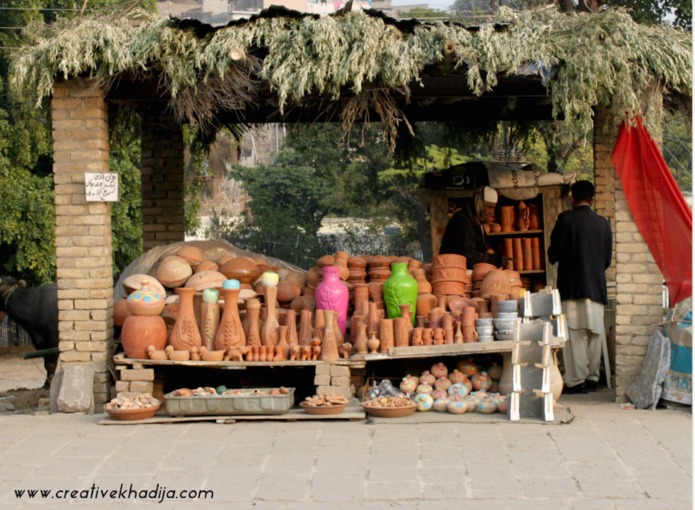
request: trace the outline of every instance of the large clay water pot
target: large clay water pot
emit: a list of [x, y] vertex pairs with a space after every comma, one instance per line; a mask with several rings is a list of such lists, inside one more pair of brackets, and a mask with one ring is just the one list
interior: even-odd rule
[[162, 317], [158, 315], [129, 315], [124, 322], [121, 331], [121, 343], [127, 357], [134, 359], [148, 359], [147, 346], [152, 345], [158, 350], [165, 349], [167, 341], [167, 330], [166, 325]]

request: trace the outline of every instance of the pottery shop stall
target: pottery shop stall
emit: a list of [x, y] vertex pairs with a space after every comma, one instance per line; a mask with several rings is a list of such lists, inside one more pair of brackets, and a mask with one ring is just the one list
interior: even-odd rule
[[[351, 256], [344, 252], [323, 255], [306, 273], [281, 262], [244, 253], [221, 241], [176, 243], [151, 250], [127, 268], [116, 286], [115, 322], [124, 351], [113, 356], [118, 378], [113, 405], [129, 404], [147, 394], [162, 402], [170, 416], [202, 416], [235, 414], [286, 414], [301, 401], [304, 413], [315, 415], [329, 407], [336, 417], [355, 416], [333, 409], [357, 397], [366, 413], [380, 415], [405, 413], [418, 402], [417, 411], [435, 410], [453, 413], [506, 411], [504, 404], [512, 387], [510, 358], [515, 325], [522, 320], [524, 292], [517, 274], [482, 264], [467, 271], [465, 256], [440, 254], [430, 264], [407, 257], [373, 255]], [[277, 410], [271, 398], [265, 409], [261, 401], [247, 408], [237, 406], [240, 397], [276, 397], [288, 400]], [[556, 388], [555, 399], [559, 397], [562, 381], [554, 364]], [[565, 340], [555, 337], [552, 348], [560, 348]], [[474, 292], [471, 278], [480, 286]]]

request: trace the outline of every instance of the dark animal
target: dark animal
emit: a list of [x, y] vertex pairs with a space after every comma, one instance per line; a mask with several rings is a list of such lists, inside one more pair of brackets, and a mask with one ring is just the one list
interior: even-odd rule
[[[29, 335], [35, 350], [58, 348], [58, 311], [57, 284], [47, 284], [36, 287], [27, 287], [25, 282], [9, 276], [1, 276], [0, 281], [0, 312], [4, 312], [16, 323], [26, 330]], [[58, 358], [57, 354], [44, 356], [44, 365], [48, 375], [43, 388], [48, 388], [55, 372]]]

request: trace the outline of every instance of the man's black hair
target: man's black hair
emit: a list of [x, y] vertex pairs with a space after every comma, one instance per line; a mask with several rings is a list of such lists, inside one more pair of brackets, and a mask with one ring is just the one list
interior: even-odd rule
[[571, 190], [572, 197], [575, 202], [589, 202], [593, 199], [595, 194], [595, 190], [594, 186], [591, 182], [584, 180], [578, 181], [572, 185]]

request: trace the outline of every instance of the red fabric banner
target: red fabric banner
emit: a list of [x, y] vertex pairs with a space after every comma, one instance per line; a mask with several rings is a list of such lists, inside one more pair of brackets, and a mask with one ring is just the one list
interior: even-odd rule
[[647, 130], [638, 119], [638, 124], [635, 128], [622, 125], [611, 159], [624, 189], [629, 207], [636, 224], [664, 277], [668, 288], [671, 306], [692, 295], [692, 213], [686, 202], [659, 149]]

